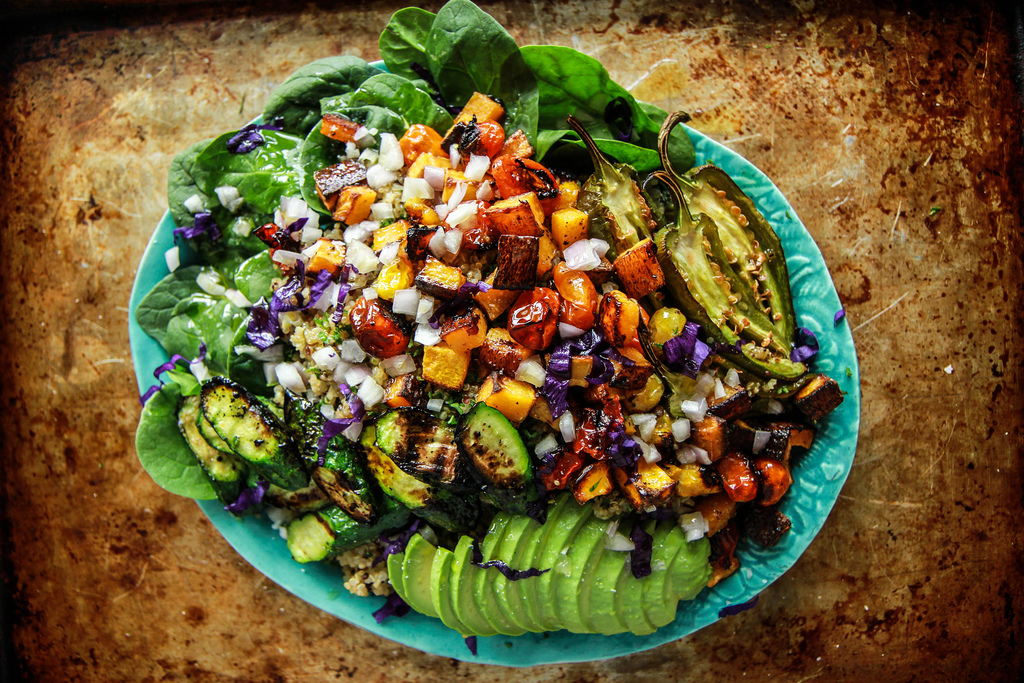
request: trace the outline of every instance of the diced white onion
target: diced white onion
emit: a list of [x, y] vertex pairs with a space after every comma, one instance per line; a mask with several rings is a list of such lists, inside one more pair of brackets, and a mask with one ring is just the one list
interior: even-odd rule
[[173, 246], [165, 252], [165, 260], [169, 271], [174, 272], [180, 265], [180, 254], [177, 246]]
[[432, 200], [434, 196], [434, 188], [425, 180], [421, 178], [405, 177], [403, 185], [403, 190], [401, 200], [403, 204], [411, 199], [417, 198], [428, 200]]
[[657, 423], [657, 416], [652, 413], [638, 413], [630, 416], [631, 420], [637, 428], [642, 439], [646, 441], [650, 439], [653, 433]]
[[361, 363], [366, 358], [366, 354], [359, 343], [356, 339], [347, 339], [341, 342], [340, 353], [341, 360], [351, 363]]
[[338, 285], [335, 283], [331, 283], [323, 292], [312, 308], [319, 311], [324, 312], [330, 307], [335, 305]]
[[[640, 447], [644, 458], [647, 463], [652, 464], [661, 460], [661, 455], [657, 448], [649, 444], [641, 437], [634, 437], [634, 440]], [[651, 426], [653, 432], [653, 423]]]
[[379, 266], [379, 261], [375, 253], [372, 248], [362, 242], [353, 240], [346, 243], [346, 262], [350, 263], [357, 269], [360, 274], [367, 274], [377, 270]]
[[362, 297], [369, 301], [377, 299], [379, 295], [374, 286], [367, 286], [362, 291]]
[[605, 532], [608, 537], [613, 536], [617, 531], [620, 521], [619, 517], [614, 519], [610, 520], [606, 527], [606, 531]]
[[311, 353], [311, 358], [316, 365], [322, 369], [329, 371], [333, 371], [339, 363], [340, 359], [339, 355], [335, 349], [331, 347], [322, 347]]
[[416, 371], [416, 363], [410, 354], [400, 354], [384, 360], [382, 365], [389, 376], [394, 377], [410, 373]]
[[241, 217], [234, 221], [231, 228], [234, 233], [245, 238], [250, 235], [254, 227], [253, 223], [249, 218]]
[[535, 454], [541, 456], [551, 452], [558, 448], [559, 446], [557, 439], [552, 434], [548, 434], [539, 442], [537, 444], [535, 448]]
[[319, 411], [324, 418], [329, 420], [334, 418], [335, 410], [333, 406], [329, 404], [325, 403], [320, 407], [320, 411]]
[[681, 447], [677, 452], [677, 458], [681, 464], [694, 463], [705, 465], [712, 464], [709, 455], [706, 450], [691, 444], [688, 444]]
[[354, 365], [345, 373], [345, 383], [351, 387], [356, 387], [362, 384], [370, 375], [369, 369], [364, 365]]
[[357, 394], [367, 409], [371, 408], [381, 402], [385, 395], [385, 391], [372, 377], [368, 377], [362, 383]]
[[428, 295], [421, 295], [419, 303], [417, 307], [416, 316], [416, 322], [420, 324], [428, 324], [429, 318], [433, 315], [434, 303], [433, 298]]
[[682, 442], [689, 438], [691, 429], [691, 424], [689, 420], [684, 418], [673, 421], [671, 426], [674, 440], [677, 442]]
[[704, 418], [708, 409], [707, 400], [701, 397], [699, 401], [693, 400], [686, 400], [681, 403], [681, 409], [688, 419], [693, 423], [700, 422]]
[[312, 258], [316, 254], [320, 247], [318, 243], [314, 242], [302, 250], [301, 253], [308, 258]]
[[575, 439], [575, 426], [573, 416], [570, 410], [566, 410], [559, 419], [558, 425], [563, 441], [567, 444], [573, 443]]
[[397, 137], [391, 133], [382, 133], [380, 137], [380, 150], [378, 163], [389, 171], [397, 172], [404, 166], [404, 156]]
[[599, 257], [603, 257], [609, 251], [610, 247], [609, 243], [604, 240], [596, 238], [591, 238], [589, 241], [595, 252]]
[[444, 243], [445, 232], [442, 228], [438, 228], [434, 234], [430, 239], [428, 243], [428, 248], [435, 257], [440, 259], [446, 254], [445, 241]]
[[740, 380], [738, 372], [735, 368], [730, 368], [727, 373], [724, 382], [727, 386], [734, 388], [740, 386]]
[[291, 363], [280, 363], [275, 367], [276, 377], [279, 383], [286, 389], [296, 393], [301, 393], [305, 391], [306, 387], [301, 375], [297, 369]]
[[425, 166], [423, 170], [423, 179], [430, 185], [433, 190], [438, 191], [442, 190], [444, 186], [445, 174], [445, 169], [433, 166]]
[[300, 261], [304, 263], [308, 262], [308, 257], [300, 253], [281, 249], [277, 249], [272, 256], [272, 260], [283, 265], [291, 266]]
[[314, 243], [323, 236], [323, 231], [318, 228], [319, 227], [311, 226], [307, 221], [302, 230], [300, 240], [304, 244]]
[[221, 284], [219, 275], [216, 271], [204, 269], [200, 272], [196, 278], [197, 285], [205, 292], [211, 295], [220, 296], [225, 294], [226, 288]]
[[263, 351], [254, 346], [241, 345], [233, 347], [234, 352], [239, 355], [248, 355], [257, 360], [265, 362], [282, 362], [284, 357], [283, 346], [279, 344], [274, 344]]
[[193, 194], [183, 202], [184, 207], [193, 215], [204, 211], [205, 207], [201, 198], [198, 194]]
[[363, 421], [359, 421], [353, 423], [346, 428], [342, 433], [343, 436], [350, 441], [354, 442], [358, 442], [360, 436], [363, 429]]
[[725, 398], [726, 394], [725, 388], [721, 380], [716, 378], [715, 380], [714, 393], [714, 398], [718, 399]]
[[517, 380], [526, 382], [534, 386], [539, 388], [544, 385], [546, 377], [546, 371], [539, 357], [537, 356], [532, 356], [520, 362], [515, 375]]
[[282, 214], [288, 224], [292, 223], [300, 218], [307, 216], [308, 210], [308, 206], [304, 200], [300, 197], [286, 196], [282, 196], [280, 204]]
[[435, 206], [434, 209], [437, 214], [441, 220], [444, 220], [447, 216], [449, 212], [449, 208], [447, 204], [442, 203]]
[[582, 336], [585, 332], [585, 330], [574, 326], [568, 323], [563, 323], [561, 321], [558, 325], [559, 334], [562, 339], [573, 339]]
[[756, 454], [763, 450], [770, 440], [771, 434], [769, 431], [761, 430], [757, 430], [755, 433], [752, 446], [753, 453]]
[[379, 226], [379, 223], [375, 221], [363, 221], [347, 227], [346, 227], [343, 233], [343, 239], [346, 243], [354, 241], [359, 242], [365, 242]]
[[704, 537], [709, 530], [709, 526], [707, 521], [699, 511], [684, 514], [679, 517], [678, 523], [685, 533], [686, 541], [692, 542]]
[[477, 202], [473, 201], [460, 204], [450, 211], [446, 217], [446, 221], [448, 225], [455, 227], [459, 226], [476, 216], [478, 208]]
[[563, 253], [567, 266], [573, 270], [589, 271], [600, 265], [601, 261], [589, 240], [579, 240], [565, 249]]
[[235, 289], [229, 289], [231, 288], [225, 290], [224, 295], [231, 303], [240, 308], [250, 308], [252, 304], [241, 292]]
[[633, 551], [635, 547], [634, 543], [627, 537], [621, 533], [616, 531], [613, 535], [607, 536], [604, 542], [604, 546], [606, 550], [625, 552]]
[[221, 186], [214, 189], [220, 204], [230, 212], [235, 213], [241, 206], [244, 201], [236, 187], [232, 186]]
[[375, 221], [380, 221], [394, 218], [394, 210], [392, 204], [385, 202], [371, 204], [371, 218]]
[[418, 314], [419, 305], [421, 301], [419, 290], [415, 288], [397, 290], [394, 295], [392, 310], [395, 313], [404, 315], [415, 316]]
[[486, 201], [492, 200], [494, 196], [493, 189], [493, 185], [491, 181], [485, 181], [477, 188], [476, 195], [476, 199]]
[[263, 364], [264, 377], [268, 385], [278, 384], [276, 372], [277, 363], [269, 362]]
[[466, 195], [468, 188], [468, 183], [460, 181], [456, 183], [455, 187], [446, 203], [450, 211], [454, 210], [459, 204], [461, 204]]
[[778, 400], [774, 399], [769, 399], [767, 403], [766, 410], [767, 414], [782, 414], [784, 409], [782, 405]]
[[382, 249], [379, 256], [379, 260], [383, 265], [388, 266], [395, 262], [398, 257], [398, 254], [401, 247], [401, 241], [396, 241], [386, 244]]
[[359, 147], [353, 142], [345, 142], [345, 153], [347, 158], [352, 159], [357, 158], [360, 154]]
[[353, 365], [345, 361], [339, 361], [334, 370], [333, 377], [334, 382], [339, 384], [344, 382], [347, 373]]
[[608, 293], [616, 290], [618, 288], [614, 284], [610, 282], [606, 282], [601, 285], [601, 290], [604, 295]]
[[471, 181], [482, 181], [490, 166], [490, 159], [485, 155], [471, 155], [466, 165], [464, 172], [464, 176]]
[[198, 360], [194, 360], [189, 363], [189, 369], [192, 375], [201, 383], [206, 381], [210, 376], [209, 370], [203, 362]]
[[461, 246], [463, 235], [462, 231], [457, 229], [452, 229], [445, 233], [444, 242], [445, 250], [452, 255], [457, 255]]
[[429, 410], [433, 412], [437, 412], [441, 410], [444, 404], [443, 399], [439, 398], [429, 399], [426, 405], [427, 410]]
[[398, 177], [396, 173], [378, 164], [368, 167], [366, 178], [367, 184], [371, 189], [380, 190], [390, 185], [396, 181]]
[[441, 340], [440, 334], [439, 330], [433, 328], [428, 324], [419, 324], [416, 329], [412, 340], [425, 346], [436, 346]]
[[458, 145], [452, 144], [449, 149], [449, 159], [451, 164], [453, 168], [458, 168], [461, 161], [461, 155], [458, 148]]
[[372, 139], [372, 135], [369, 130], [364, 126], [360, 126], [353, 135], [353, 141], [358, 145], [360, 145], [368, 139]]

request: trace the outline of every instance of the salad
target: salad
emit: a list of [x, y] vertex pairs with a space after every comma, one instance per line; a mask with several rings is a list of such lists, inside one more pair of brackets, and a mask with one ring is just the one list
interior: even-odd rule
[[684, 116], [637, 102], [595, 60], [565, 47], [517, 46], [503, 28], [467, 0], [453, 0], [436, 14], [413, 8], [397, 11], [379, 40], [386, 72], [352, 56], [320, 60], [300, 69], [273, 92], [261, 121], [190, 147], [171, 164], [168, 197], [178, 243], [165, 254], [170, 271], [135, 310], [138, 322], [171, 356], [144, 397], [137, 441], [140, 458], [158, 485], [198, 499], [219, 499], [232, 514], [270, 516], [297, 562], [338, 562], [350, 592], [390, 596], [379, 619], [415, 609], [466, 636], [552, 631], [648, 634], [674, 620], [677, 605], [735, 573], [740, 534], [771, 548], [791, 526], [778, 504], [792, 483], [791, 457], [813, 443], [816, 425], [844, 399], [835, 380], [807, 370], [817, 347], [812, 334], [797, 326], [782, 245], [767, 221], [727, 174], [712, 165], [695, 168]]

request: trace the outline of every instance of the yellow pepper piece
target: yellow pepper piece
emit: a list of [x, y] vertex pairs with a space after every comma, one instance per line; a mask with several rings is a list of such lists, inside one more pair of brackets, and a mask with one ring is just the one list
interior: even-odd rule
[[395, 294], [398, 290], [411, 288], [415, 276], [412, 266], [405, 257], [400, 257], [391, 264], [382, 269], [374, 283], [374, 287], [379, 297], [390, 301], [394, 299]]

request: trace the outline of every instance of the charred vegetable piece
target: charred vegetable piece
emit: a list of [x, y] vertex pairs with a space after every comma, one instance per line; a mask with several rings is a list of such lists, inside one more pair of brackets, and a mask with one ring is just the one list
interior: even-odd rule
[[620, 290], [614, 290], [604, 294], [601, 299], [598, 311], [598, 318], [597, 322], [605, 340], [610, 344], [618, 348], [630, 347], [640, 349], [638, 331], [641, 321], [640, 305]]
[[708, 587], [712, 587], [735, 572], [740, 567], [740, 563], [734, 554], [739, 538], [739, 531], [735, 522], [730, 520], [722, 530], [711, 538], [710, 545], [710, 554], [709, 561], [712, 567], [712, 575], [708, 583]]
[[708, 537], [712, 537], [725, 528], [736, 514], [737, 504], [725, 491], [697, 499], [694, 506], [696, 511], [700, 512], [709, 525]]
[[345, 256], [346, 250], [343, 242], [330, 240], [322, 238], [316, 242], [317, 248], [306, 266], [306, 274], [315, 274], [326, 269], [334, 278], [338, 276], [345, 264]]
[[252, 394], [236, 383], [221, 377], [216, 377], [203, 384], [200, 394], [200, 407], [203, 414], [217, 433], [232, 449], [238, 456], [244, 459], [259, 478], [289, 490], [301, 488], [308, 484], [309, 478], [301, 466], [296, 447], [278, 418], [261, 404]]
[[728, 424], [725, 419], [712, 415], [707, 415], [704, 419], [693, 424], [691, 430], [690, 443], [706, 451], [710, 460], [714, 462], [720, 459], [725, 455], [730, 443], [728, 437]]
[[408, 231], [411, 227], [410, 223], [406, 220], [399, 220], [388, 225], [380, 227], [373, 234], [373, 242], [372, 247], [374, 251], [380, 251], [388, 244], [395, 242], [399, 242], [406, 239]]
[[483, 345], [487, 334], [487, 319], [481, 309], [477, 307], [472, 307], [464, 311], [448, 316], [441, 328], [442, 339], [451, 347], [461, 352], [468, 352]]
[[504, 235], [516, 235], [534, 237], [538, 237], [543, 233], [544, 215], [540, 201], [536, 193], [532, 192], [527, 192], [493, 202], [484, 212], [484, 217], [500, 233]]
[[354, 335], [362, 348], [368, 353], [380, 359], [385, 359], [404, 353], [408, 347], [410, 340], [407, 320], [395, 314], [378, 299], [360, 298], [349, 312]]
[[761, 505], [776, 505], [794, 481], [788, 466], [782, 462], [767, 458], [761, 458], [753, 461], [752, 465], [760, 480], [759, 492], [756, 500]]
[[494, 287], [495, 278], [497, 273], [494, 271], [483, 281], [492, 287], [487, 292], [479, 292], [474, 295], [475, 300], [484, 310], [487, 315], [489, 320], [493, 322], [505, 312], [515, 301], [519, 297], [519, 292], [515, 290], [502, 290]]
[[509, 314], [507, 327], [510, 334], [517, 342], [530, 349], [537, 351], [547, 348], [551, 343], [557, 329], [558, 313], [560, 305], [559, 296], [551, 289], [540, 287], [519, 295]]
[[264, 496], [264, 501], [272, 506], [304, 513], [317, 511], [332, 505], [331, 500], [316, 483], [294, 491], [288, 491], [277, 486], [271, 485]]
[[661, 288], [665, 283], [665, 277], [657, 258], [657, 251], [653, 241], [647, 238], [620, 254], [613, 264], [616, 273], [623, 285], [624, 290], [632, 298], [639, 299]]
[[500, 152], [500, 156], [509, 156], [515, 158], [527, 158], [532, 157], [535, 150], [522, 130], [516, 130], [513, 134], [507, 137]]
[[392, 499], [385, 496], [379, 521], [372, 525], [359, 522], [337, 507], [331, 507], [294, 519], [287, 527], [287, 545], [295, 560], [302, 563], [324, 560], [378, 538], [382, 533], [402, 527], [409, 519], [409, 509]]
[[454, 298], [458, 294], [460, 287], [467, 281], [459, 268], [446, 265], [432, 256], [428, 256], [424, 266], [415, 278], [416, 287], [421, 291], [436, 297], [448, 299]]
[[499, 156], [492, 161], [491, 172], [500, 195], [506, 199], [519, 195], [533, 194], [543, 207], [543, 213], [539, 222], [543, 222], [543, 216], [554, 210], [559, 197], [558, 184], [553, 174], [541, 164], [533, 160], [506, 156]]
[[774, 506], [763, 506], [755, 505], [745, 507], [739, 521], [740, 527], [744, 534], [748, 536], [761, 546], [767, 548], [773, 547], [792, 526], [791, 522], [788, 517]]
[[326, 137], [342, 142], [352, 142], [356, 133], [363, 125], [339, 115], [328, 113], [323, 116], [320, 129], [320, 133]]
[[629, 501], [635, 510], [642, 511], [652, 506], [659, 507], [668, 503], [674, 494], [676, 483], [674, 479], [656, 463], [649, 463], [642, 457], [638, 460], [635, 472], [630, 472], [620, 467], [612, 467], [611, 471], [617, 487]]
[[482, 492], [507, 512], [522, 512], [525, 508], [524, 504], [533, 490], [534, 473], [530, 455], [515, 426], [499, 411], [485, 404], [479, 403], [460, 419], [456, 432], [456, 441], [473, 477], [483, 486]]
[[467, 474], [463, 460], [454, 442], [454, 431], [432, 413], [416, 408], [397, 408], [386, 413], [376, 422], [376, 445], [402, 470], [423, 482], [434, 485], [463, 485]]
[[429, 247], [429, 242], [435, 233], [437, 229], [433, 227], [428, 227], [421, 225], [413, 225], [406, 233], [406, 252], [410, 260], [416, 263], [422, 263], [432, 256]]
[[722, 488], [720, 484], [707, 481], [703, 475], [700, 466], [694, 463], [689, 463], [676, 466], [665, 466], [666, 471], [676, 482], [676, 496], [683, 498], [695, 498], [720, 492]]
[[457, 390], [461, 389], [465, 381], [471, 359], [471, 351], [461, 351], [448, 346], [444, 341], [432, 346], [424, 347], [423, 354], [423, 378], [430, 383], [452, 390]]
[[843, 394], [836, 381], [824, 375], [819, 374], [812, 378], [794, 397], [794, 402], [797, 408], [809, 419], [813, 422], [818, 421], [841, 404], [843, 400]]
[[498, 239], [498, 251], [497, 266], [494, 278], [494, 288], [502, 290], [532, 290], [536, 283], [536, 275], [538, 267], [540, 241], [539, 237], [508, 234], [501, 234]]
[[343, 188], [338, 196], [332, 214], [332, 218], [337, 221], [341, 221], [351, 226], [365, 220], [369, 217], [372, 205], [377, 199], [376, 191], [366, 186], [354, 185]]
[[422, 384], [416, 377], [414, 373], [407, 373], [391, 379], [386, 387], [384, 401], [388, 406], [393, 408], [402, 407], [417, 406], [422, 402], [424, 395]]
[[314, 172], [314, 179], [317, 192], [320, 198], [329, 211], [333, 213], [336, 207], [341, 191], [346, 187], [354, 185], [363, 185], [366, 181], [366, 167], [355, 159], [348, 159], [338, 163]]
[[219, 500], [227, 504], [234, 503], [245, 484], [247, 468], [244, 462], [236, 455], [218, 450], [209, 444], [200, 433], [198, 422], [201, 418], [200, 397], [197, 395], [184, 398], [178, 413], [178, 428], [190, 448], [195, 455], [203, 471], [211, 482]]
[[480, 388], [476, 396], [477, 400], [497, 410], [506, 418], [516, 424], [522, 423], [528, 415], [537, 397], [536, 388], [530, 384], [495, 372], [488, 376]]
[[505, 328], [497, 327], [492, 327], [487, 332], [485, 340], [479, 352], [479, 359], [482, 364], [492, 370], [498, 371], [510, 376], [514, 376], [522, 361], [529, 357], [532, 352], [514, 340]]
[[581, 506], [594, 498], [611, 493], [615, 488], [611, 477], [610, 466], [607, 461], [599, 461], [586, 466], [580, 473], [573, 486], [573, 494]]
[[555, 265], [553, 278], [556, 289], [561, 297], [561, 306], [558, 321], [572, 325], [582, 330], [589, 330], [595, 324], [595, 315], [598, 305], [598, 297], [596, 289], [586, 273], [582, 271], [570, 269], [563, 261]]
[[732, 420], [741, 417], [751, 410], [751, 398], [744, 388], [726, 387], [726, 396], [719, 398], [713, 398], [708, 401], [708, 413], [726, 420]]
[[715, 463], [717, 471], [721, 477], [724, 490], [734, 502], [748, 502], [754, 500], [758, 492], [758, 482], [757, 477], [750, 463], [745, 456], [737, 452], [731, 452]]
[[614, 372], [608, 384], [612, 387], [632, 391], [642, 390], [654, 373], [654, 366], [644, 358], [643, 354], [634, 348], [626, 348], [621, 351], [622, 359], [610, 359]]

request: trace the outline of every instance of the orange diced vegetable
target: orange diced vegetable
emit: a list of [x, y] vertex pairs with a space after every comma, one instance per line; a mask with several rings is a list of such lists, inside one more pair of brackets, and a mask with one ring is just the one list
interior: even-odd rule
[[422, 397], [422, 387], [412, 372], [392, 378], [389, 382], [385, 390], [384, 402], [390, 407], [405, 407], [417, 405]]
[[[441, 147], [441, 135], [430, 127], [423, 124], [413, 124], [398, 141], [402, 150], [405, 164], [408, 166], [414, 163], [421, 154], [427, 153], [439, 156], [443, 154]], [[421, 175], [412, 177], [423, 177]]]
[[498, 371], [510, 376], [514, 376], [519, 367], [520, 363], [531, 355], [531, 351], [514, 340], [505, 328], [493, 327], [487, 331], [485, 340], [479, 353], [479, 360], [485, 366], [493, 370]]
[[480, 292], [474, 295], [475, 300], [484, 310], [487, 315], [489, 320], [493, 322], [508, 309], [519, 296], [519, 292], [515, 290], [501, 290], [493, 286], [495, 281], [497, 271], [493, 271], [484, 281], [492, 287], [486, 292]]
[[446, 265], [432, 256], [428, 256], [424, 266], [415, 278], [416, 287], [427, 294], [442, 298], [452, 298], [456, 296], [460, 287], [467, 281], [459, 268]]
[[563, 208], [551, 213], [551, 228], [554, 239], [559, 248], [563, 250], [580, 240], [588, 238], [588, 215], [575, 208]]
[[435, 155], [431, 153], [423, 153], [417, 157], [415, 161], [410, 165], [406, 174], [409, 177], [422, 178], [424, 173], [424, 168], [430, 166], [445, 169], [451, 169], [451, 164], [450, 159], [447, 155], [443, 156]]
[[441, 335], [444, 341], [452, 348], [461, 351], [470, 351], [483, 345], [487, 334], [487, 325], [485, 315], [481, 309], [474, 307], [462, 313], [450, 315], [445, 321], [441, 328]]
[[453, 390], [461, 389], [465, 380], [471, 358], [471, 352], [455, 350], [442, 341], [438, 345], [424, 347], [423, 360], [423, 376], [425, 380], [442, 387]]
[[573, 486], [573, 493], [579, 504], [583, 505], [594, 498], [611, 493], [614, 489], [610, 473], [610, 467], [608, 461], [598, 461], [584, 468]]
[[363, 125], [350, 120], [342, 116], [328, 113], [324, 115], [322, 119], [320, 131], [322, 135], [335, 140], [343, 142], [352, 142], [355, 134]]
[[464, 201], [472, 200], [476, 197], [476, 193], [483, 181], [469, 181], [462, 172], [449, 169], [445, 173], [445, 177], [442, 192], [442, 201], [447, 202], [460, 183], [465, 185], [467, 189], [465, 190]]
[[536, 399], [536, 388], [528, 383], [504, 376], [498, 373], [492, 373], [481, 386], [476, 399], [498, 410], [508, 419], [515, 424], [521, 423], [528, 415]]
[[488, 96], [478, 92], [474, 92], [455, 120], [456, 125], [461, 122], [465, 123], [472, 122], [474, 115], [478, 123], [486, 121], [499, 121], [504, 115], [504, 108], [497, 102]]
[[411, 264], [403, 255], [381, 270], [373, 285], [380, 298], [392, 301], [397, 291], [410, 288], [414, 280], [414, 272]]
[[536, 282], [536, 275], [539, 256], [539, 238], [530, 236], [501, 234], [498, 239], [498, 249], [497, 264], [494, 280], [494, 288], [508, 290], [522, 290], [533, 289]]
[[622, 291], [615, 290], [606, 293], [602, 296], [598, 311], [598, 322], [605, 339], [613, 346], [619, 348], [630, 347], [640, 349], [637, 332], [641, 318], [640, 308], [637, 302], [629, 297]]
[[354, 336], [364, 350], [369, 354], [381, 359], [385, 359], [405, 352], [410, 341], [405, 322], [401, 320], [377, 299], [360, 298], [352, 308], [350, 315]]
[[652, 240], [648, 238], [620, 254], [616, 259], [613, 265], [626, 293], [633, 298], [638, 299], [657, 290], [665, 284], [665, 276], [657, 258], [656, 248]]
[[405, 220], [399, 220], [389, 225], [384, 226], [375, 231], [373, 235], [373, 249], [378, 252], [384, 248], [387, 244], [405, 239], [407, 232], [411, 226], [409, 222]]
[[421, 198], [415, 197], [406, 201], [404, 208], [407, 214], [411, 217], [419, 221], [423, 226], [435, 226], [440, 224], [441, 220], [435, 209], [425, 200]]
[[369, 218], [372, 204], [376, 201], [377, 195], [376, 191], [366, 186], [350, 186], [343, 189], [340, 194], [332, 215], [333, 220], [342, 221], [349, 225], [353, 225]]
[[568, 208], [575, 207], [580, 189], [579, 184], [575, 181], [564, 181], [559, 186], [559, 196], [556, 205], [556, 211]]
[[333, 276], [337, 276], [340, 272], [345, 263], [345, 244], [322, 238], [317, 241], [317, 250], [310, 259], [306, 267], [306, 272], [311, 274], [326, 270]]
[[508, 235], [519, 235], [537, 237], [543, 233], [544, 215], [541, 205], [536, 193], [528, 192], [523, 194], [497, 201], [485, 210], [484, 214], [497, 229], [500, 233]]
[[508, 156], [516, 158], [530, 158], [534, 153], [534, 149], [525, 134], [522, 130], [517, 130], [511, 135], [507, 137], [500, 152], [500, 156]]

